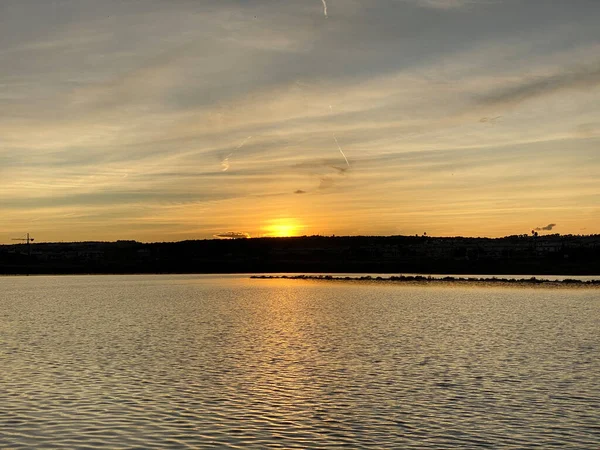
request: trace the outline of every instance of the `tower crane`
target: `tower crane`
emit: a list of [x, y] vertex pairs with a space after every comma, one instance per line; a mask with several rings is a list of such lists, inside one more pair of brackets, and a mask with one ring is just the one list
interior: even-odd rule
[[25, 238], [14, 238], [11, 240], [16, 241], [22, 241], [27, 244], [28, 250], [28, 254], [31, 255], [31, 248], [30, 244], [34, 241], [34, 238], [30, 237], [30, 235], [31, 234], [27, 233]]

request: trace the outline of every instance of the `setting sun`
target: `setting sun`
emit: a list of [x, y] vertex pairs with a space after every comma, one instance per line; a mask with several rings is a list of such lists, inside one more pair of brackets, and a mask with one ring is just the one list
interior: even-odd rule
[[298, 236], [299, 232], [302, 227], [299, 225], [295, 219], [278, 219], [271, 221], [268, 225], [264, 227], [265, 232], [265, 236], [274, 237], [283, 237]]

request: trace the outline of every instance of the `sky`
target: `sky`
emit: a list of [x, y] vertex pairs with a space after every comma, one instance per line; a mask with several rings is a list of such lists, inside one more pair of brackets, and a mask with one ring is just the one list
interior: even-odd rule
[[323, 235], [363, 235], [500, 236], [529, 233], [594, 234], [600, 231], [600, 0], [1, 0], [0, 5], [0, 244], [30, 233], [37, 241], [132, 240], [148, 242], [242, 236]]

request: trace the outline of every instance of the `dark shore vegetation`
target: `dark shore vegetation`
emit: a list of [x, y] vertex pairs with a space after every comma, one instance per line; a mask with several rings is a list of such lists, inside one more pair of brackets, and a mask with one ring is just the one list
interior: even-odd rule
[[558, 286], [590, 286], [600, 288], [600, 278], [596, 280], [583, 280], [566, 278], [561, 280], [541, 279], [536, 277], [524, 278], [470, 277], [455, 277], [451, 276], [441, 277], [414, 275], [402, 275], [385, 277], [379, 276], [361, 276], [357, 277], [345, 276], [321, 275], [254, 275], [249, 278], [256, 279], [280, 279], [303, 280], [344, 281], [373, 282], [405, 283], [410, 284], [423, 283], [432, 284], [442, 284], [451, 283], [475, 285], [487, 284], [502, 285], [527, 285]]
[[541, 236], [520, 235], [494, 239], [457, 237], [445, 238], [422, 236], [364, 236], [342, 237], [311, 236], [288, 238], [217, 239], [159, 243], [142, 243], [134, 241], [47, 243], [0, 245], [0, 274], [123, 274], [146, 273], [423, 273], [427, 274], [530, 275], [600, 275], [600, 235], [582, 236], [556, 234]]

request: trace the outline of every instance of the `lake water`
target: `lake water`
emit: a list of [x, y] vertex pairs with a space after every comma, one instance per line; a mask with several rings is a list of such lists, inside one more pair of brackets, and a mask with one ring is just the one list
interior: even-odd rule
[[600, 448], [600, 289], [553, 289], [547, 288], [422, 286], [289, 280], [251, 280], [244, 276], [62, 276], [58, 277], [0, 277], [0, 448], [342, 448], [578, 448]]

